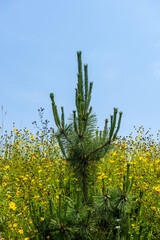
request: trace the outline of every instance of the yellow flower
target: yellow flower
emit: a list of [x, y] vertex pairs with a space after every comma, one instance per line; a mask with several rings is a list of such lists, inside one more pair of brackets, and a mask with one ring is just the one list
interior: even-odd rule
[[4, 187], [7, 185], [4, 181], [2, 184], [3, 188]]
[[16, 130], [16, 128], [14, 128], [13, 131], [14, 133]]
[[34, 135], [31, 135], [30, 139], [33, 140], [34, 140]]
[[41, 221], [44, 221], [44, 219], [45, 218], [41, 217]]
[[43, 192], [42, 194], [43, 196], [47, 194], [47, 192]]
[[29, 238], [27, 237], [23, 240], [29, 240]]
[[158, 192], [160, 192], [160, 186], [156, 186], [152, 188]]
[[36, 196], [33, 197], [35, 198], [40, 198], [40, 196], [38, 195]]
[[110, 160], [111, 164], [112, 163], [116, 162], [114, 160]]
[[7, 194], [5, 195], [9, 198], [13, 197], [11, 195]]
[[14, 222], [13, 227], [16, 227], [17, 225], [17, 223], [15, 223]]
[[24, 232], [21, 228], [19, 231], [20, 234], [23, 234]]
[[16, 209], [15, 203], [14, 202], [10, 202], [9, 205], [10, 208], [14, 210]]
[[6, 168], [4, 169], [7, 169], [11, 167], [8, 165], [4, 167]]
[[4, 177], [7, 181], [9, 178], [9, 177], [5, 175]]

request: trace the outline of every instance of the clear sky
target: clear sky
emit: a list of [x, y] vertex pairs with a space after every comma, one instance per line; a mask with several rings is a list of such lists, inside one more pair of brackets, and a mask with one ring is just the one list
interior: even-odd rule
[[146, 131], [151, 128], [150, 132], [155, 136], [160, 128], [160, 0], [120, 0], [69, 0], [65, 1], [44, 0], [0, 0], [0, 104], [7, 113], [3, 122], [4, 128], [9, 131], [13, 128], [13, 121], [18, 129], [26, 127], [33, 131], [32, 121], [39, 121], [38, 112], [38, 108], [43, 107], [45, 110], [44, 118], [50, 120], [50, 125], [56, 129], [52, 115], [51, 104], [49, 96], [50, 92], [54, 93], [57, 106], [60, 111], [60, 106], [64, 106], [66, 120], [75, 108], [75, 89], [77, 81], [77, 59], [76, 52], [82, 50], [82, 55], [83, 63], [88, 64], [89, 70], [89, 81], [94, 81], [91, 104], [98, 119], [98, 126], [103, 130], [105, 117], [110, 119], [114, 107], [123, 112], [122, 121], [119, 135], [126, 136], [135, 131], [133, 126], [139, 127], [143, 125]]

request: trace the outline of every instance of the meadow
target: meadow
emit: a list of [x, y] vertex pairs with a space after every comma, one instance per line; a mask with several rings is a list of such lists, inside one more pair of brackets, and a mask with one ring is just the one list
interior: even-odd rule
[[[20, 240], [39, 239], [129, 239], [160, 239], [160, 149], [160, 144], [155, 141], [151, 135], [146, 135], [142, 126], [137, 130], [137, 135], [134, 139], [131, 135], [127, 137], [117, 137], [112, 148], [99, 163], [94, 174], [96, 180], [89, 188], [90, 204], [86, 207], [82, 202], [80, 197], [81, 191], [76, 175], [70, 167], [68, 162], [64, 160], [61, 151], [52, 129], [44, 132], [37, 131], [34, 135], [27, 129], [19, 130], [14, 128], [10, 135], [7, 133], [1, 136], [0, 145], [0, 230], [3, 240], [7, 240], [16, 239]], [[115, 205], [110, 199], [120, 195], [124, 206]], [[122, 228], [126, 228], [127, 236], [120, 233]]]

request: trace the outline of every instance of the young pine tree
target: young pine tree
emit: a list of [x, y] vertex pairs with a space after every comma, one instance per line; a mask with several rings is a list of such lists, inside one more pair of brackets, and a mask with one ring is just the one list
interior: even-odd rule
[[76, 110], [74, 110], [68, 124], [65, 123], [64, 112], [63, 106], [61, 109], [61, 119], [60, 119], [54, 99], [53, 93], [50, 94], [52, 104], [52, 108], [55, 122], [58, 129], [56, 133], [57, 138], [62, 152], [65, 158], [70, 164], [72, 166], [75, 173], [81, 184], [83, 194], [83, 198], [84, 202], [87, 202], [87, 193], [88, 185], [90, 182], [89, 176], [91, 176], [92, 169], [94, 171], [95, 167], [100, 160], [105, 155], [115, 139], [119, 130], [121, 121], [122, 112], [119, 113], [118, 125], [116, 127], [116, 124], [118, 109], [114, 107], [114, 114], [110, 116], [110, 126], [108, 130], [108, 119], [105, 120], [105, 125], [103, 131], [98, 131], [96, 127], [97, 120], [96, 116], [92, 111], [92, 106], [90, 106], [91, 97], [93, 82], [88, 83], [88, 66], [84, 64], [84, 77], [83, 77], [81, 56], [81, 52], [77, 52], [78, 64], [78, 75], [77, 73], [78, 80], [75, 97]]

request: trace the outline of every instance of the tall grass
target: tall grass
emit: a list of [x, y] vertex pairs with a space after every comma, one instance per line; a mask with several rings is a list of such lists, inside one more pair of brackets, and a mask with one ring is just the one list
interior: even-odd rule
[[[37, 221], [39, 221], [39, 226], [44, 226], [44, 222], [47, 222], [48, 211], [54, 210], [53, 216], [57, 215], [50, 220], [53, 230], [56, 223], [62, 226], [61, 222], [55, 222], [60, 216], [64, 219], [65, 209], [66, 205], [71, 213], [79, 197], [80, 191], [78, 181], [68, 165], [63, 159], [56, 140], [52, 131], [43, 133], [37, 132], [34, 136], [28, 129], [20, 130], [14, 128], [10, 135], [4, 135], [1, 137], [0, 152], [0, 229], [3, 239], [7, 240], [12, 239], [24, 239], [26, 240], [39, 238], [40, 239], [75, 239], [73, 231], [78, 229], [73, 223], [72, 233], [62, 238], [52, 236], [50, 232], [42, 238], [43, 233], [38, 235]], [[132, 205], [141, 204], [140, 212], [136, 216], [136, 212], [131, 213], [131, 208], [123, 211], [130, 213], [129, 227], [130, 239], [144, 239], [147, 231], [147, 239], [160, 239], [159, 223], [160, 221], [160, 145], [150, 135], [147, 139], [142, 126], [137, 131], [137, 135], [134, 140], [131, 134], [129, 137], [117, 138], [113, 149], [101, 161], [95, 174], [97, 179], [94, 185], [90, 186], [89, 193], [91, 197], [95, 196], [91, 203], [96, 202], [96, 206], [102, 207], [101, 199], [105, 196], [112, 197], [113, 190], [118, 185], [123, 192], [124, 174], [130, 180], [134, 177], [132, 189], [130, 194], [133, 196], [132, 200], [137, 199], [129, 204]], [[96, 239], [92, 237], [97, 235], [97, 239], [113, 239], [108, 237], [106, 227], [100, 228], [98, 221], [101, 221], [98, 215], [94, 214], [94, 222], [88, 219], [88, 226], [91, 221], [90, 228], [85, 228], [83, 233], [86, 238], [76, 238], [79, 239]], [[113, 226], [112, 236], [115, 232], [116, 239], [126, 239], [121, 236], [121, 230], [122, 226], [120, 223], [121, 219], [117, 218], [117, 223]], [[96, 210], [90, 207], [85, 218], [92, 219], [89, 214], [93, 215]], [[127, 164], [130, 164], [130, 174], [127, 176]], [[138, 235], [142, 228], [143, 226], [143, 235]], [[35, 220], [33, 217], [33, 210], [35, 210]], [[143, 196], [139, 197], [140, 192], [143, 192]], [[80, 210], [85, 216], [85, 211]], [[68, 201], [68, 205], [64, 204]], [[136, 238], [132, 236], [140, 236]], [[64, 233], [67, 230], [63, 229]], [[92, 228], [94, 230], [92, 235]]]

